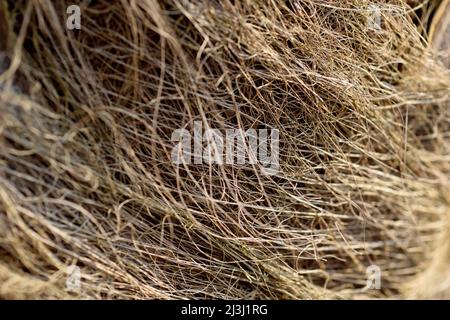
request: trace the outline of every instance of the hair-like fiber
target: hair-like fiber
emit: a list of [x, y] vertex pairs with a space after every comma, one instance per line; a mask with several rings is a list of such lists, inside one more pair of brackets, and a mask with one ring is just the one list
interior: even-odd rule
[[[192, 0], [126, 0], [81, 2], [82, 30], [68, 30], [65, 25], [68, 1], [34, 0], [0, 1], [1, 29], [0, 84], [0, 298], [213, 298], [288, 299], [406, 297], [430, 297], [439, 293], [450, 258], [450, 76], [431, 51], [413, 1], [402, 0], [382, 1], [352, 0], [234, 0], [214, 1]], [[262, 175], [260, 164], [178, 164], [171, 161], [172, 131], [183, 128], [192, 132], [195, 121], [201, 121], [204, 128], [229, 129], [272, 128], [280, 131], [280, 170], [274, 175]], [[376, 264], [381, 270], [381, 290], [366, 289], [366, 267]], [[80, 267], [81, 289], [66, 290], [67, 266]], [[379, 6], [381, 14], [381, 31], [367, 27], [370, 4]]]

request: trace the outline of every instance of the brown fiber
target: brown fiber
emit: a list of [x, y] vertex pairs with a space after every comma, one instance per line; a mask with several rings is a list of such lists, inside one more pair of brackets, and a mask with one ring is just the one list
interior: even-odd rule
[[[430, 1], [304, 0], [189, 0], [153, 0], [81, 1], [82, 30], [66, 30], [66, 1], [36, 0], [0, 1], [0, 249], [0, 298], [228, 298], [275, 299], [370, 298], [388, 297], [427, 298], [446, 292], [445, 273], [450, 264], [450, 74], [428, 48], [425, 21], [418, 14]], [[171, 161], [172, 131], [182, 128], [192, 131], [194, 121], [203, 121], [203, 128], [272, 128], [280, 131], [280, 171], [273, 176], [262, 175], [259, 165], [177, 164]], [[366, 290], [367, 266], [376, 265], [381, 269], [381, 290]], [[66, 290], [67, 266], [79, 266], [81, 273], [81, 290]], [[369, 5], [378, 4], [381, 14], [381, 31], [368, 28]]]

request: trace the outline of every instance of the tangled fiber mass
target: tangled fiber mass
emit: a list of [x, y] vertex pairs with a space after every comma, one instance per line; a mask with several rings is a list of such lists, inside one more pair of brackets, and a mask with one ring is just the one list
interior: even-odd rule
[[[67, 30], [66, 23], [68, 2], [45, 0], [0, 1], [0, 298], [111, 298], [132, 299], [223, 298], [227, 299], [426, 298], [445, 293], [442, 283], [450, 264], [450, 80], [449, 72], [428, 47], [424, 21], [417, 13], [430, 1], [304, 0], [152, 0], [80, 1], [82, 30]], [[181, 127], [192, 132], [194, 121], [201, 121], [204, 128], [227, 129], [272, 128], [280, 131], [280, 169], [275, 175], [263, 175], [259, 164], [200, 164], [172, 162], [172, 133]], [[366, 269], [373, 264], [381, 270], [381, 289], [368, 290]], [[80, 267], [81, 288], [67, 290], [67, 268]], [[381, 29], [368, 29], [369, 5], [377, 5], [381, 13]]]

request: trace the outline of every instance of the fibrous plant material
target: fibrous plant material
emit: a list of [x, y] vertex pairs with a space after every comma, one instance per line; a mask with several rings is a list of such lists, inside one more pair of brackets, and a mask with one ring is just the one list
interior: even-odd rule
[[430, 27], [430, 31], [429, 35], [430, 41], [434, 50], [438, 52], [438, 53], [442, 51], [442, 59], [450, 70], [450, 0], [440, 1], [435, 16], [433, 22]]
[[[66, 1], [0, 0], [1, 29], [0, 94], [0, 298], [224, 298], [277, 299], [430, 297], [442, 290], [442, 277], [450, 263], [450, 74], [428, 48], [428, 38], [417, 28], [414, 1], [239, 0], [209, 1], [198, 0], [94, 1], [81, 3], [81, 30], [66, 29]], [[182, 128], [192, 133], [197, 121], [205, 128], [242, 130], [268, 128], [279, 131], [279, 170], [273, 175], [262, 175], [261, 164], [174, 163], [172, 133]], [[367, 289], [367, 269], [370, 265], [379, 268], [382, 283], [378, 290]], [[67, 267], [79, 267], [80, 287], [67, 288]]]

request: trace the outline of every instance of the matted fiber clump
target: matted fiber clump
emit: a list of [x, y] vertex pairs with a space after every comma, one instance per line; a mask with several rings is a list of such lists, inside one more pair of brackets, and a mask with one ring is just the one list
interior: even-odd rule
[[[429, 50], [420, 4], [428, 1], [300, 0], [226, 0], [94, 1], [81, 3], [81, 30], [66, 29], [68, 1], [0, 0], [1, 19], [0, 108], [0, 298], [221, 298], [277, 299], [431, 297], [443, 291], [444, 277], [450, 261], [450, 77], [443, 64]], [[279, 132], [279, 169], [267, 175], [261, 163], [198, 163], [173, 160], [173, 133], [180, 129], [192, 133], [199, 122], [205, 128], [239, 130], [268, 128]], [[369, 265], [379, 269], [382, 283], [378, 290], [367, 287]], [[67, 287], [68, 270], [80, 270], [80, 287]], [[381, 14], [372, 21], [373, 11]]]

